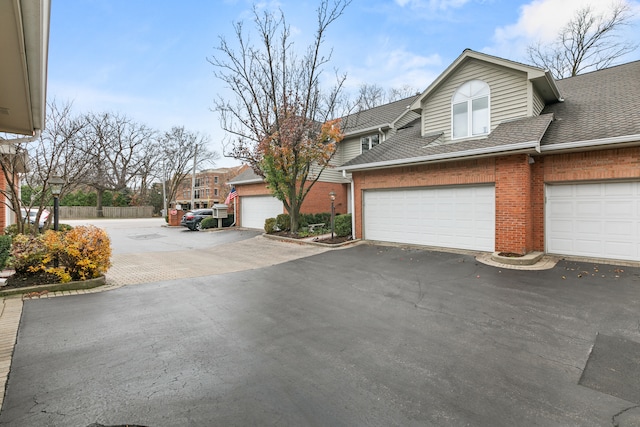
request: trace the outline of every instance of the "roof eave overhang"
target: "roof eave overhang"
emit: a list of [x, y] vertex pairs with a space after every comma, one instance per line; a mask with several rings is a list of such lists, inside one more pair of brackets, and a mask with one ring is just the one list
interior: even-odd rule
[[14, 32], [12, 36], [4, 40], [8, 51], [3, 54], [10, 56], [3, 58], [8, 68], [3, 68], [8, 75], [3, 76], [6, 82], [12, 90], [4, 96], [15, 96], [20, 98], [21, 102], [10, 102], [6, 105], [0, 105], [4, 108], [6, 117], [2, 120], [0, 131], [17, 134], [32, 136], [45, 127], [47, 76], [50, 21], [50, 0], [10, 0], [10, 3], [3, 5], [5, 10], [13, 11], [2, 16], [2, 24], [6, 25], [5, 30]]
[[339, 167], [342, 170], [352, 172], [356, 171], [378, 169], [397, 167], [412, 165], [453, 161], [473, 158], [492, 157], [501, 154], [516, 154], [521, 153], [532, 154], [536, 154], [540, 153], [540, 146], [539, 141], [529, 141], [521, 143], [497, 146], [488, 148], [481, 148], [455, 152], [430, 155], [405, 159], [399, 159], [387, 161]]
[[374, 126], [373, 126], [366, 128], [352, 131], [348, 131], [344, 133], [344, 138], [353, 137], [361, 135], [368, 134], [375, 131], [379, 131], [383, 129], [389, 129], [393, 126], [389, 123], [386, 123]]
[[630, 134], [632, 135], [627, 135], [605, 138], [590, 140], [586, 140], [554, 144], [541, 146], [541, 154], [550, 154], [562, 152], [566, 152], [585, 151], [585, 149], [606, 149], [614, 147], [617, 148], [623, 148], [627, 146], [636, 146], [640, 145], [640, 134]]

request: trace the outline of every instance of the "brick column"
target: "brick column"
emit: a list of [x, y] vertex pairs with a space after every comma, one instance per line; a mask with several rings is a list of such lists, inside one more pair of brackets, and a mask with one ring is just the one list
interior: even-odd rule
[[496, 171], [496, 216], [495, 221], [496, 233], [495, 248], [497, 252], [509, 252], [521, 254], [525, 254], [533, 250], [533, 220], [532, 197], [532, 175], [531, 166], [528, 161], [528, 156], [523, 154], [497, 158], [495, 163]]

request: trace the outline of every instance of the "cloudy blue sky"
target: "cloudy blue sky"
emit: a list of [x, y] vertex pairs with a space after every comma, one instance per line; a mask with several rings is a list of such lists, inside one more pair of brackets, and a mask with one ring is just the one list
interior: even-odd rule
[[[209, 135], [213, 149], [221, 153], [224, 134], [220, 129], [217, 116], [211, 110], [214, 98], [225, 91], [213, 75], [213, 68], [206, 60], [213, 55], [220, 36], [233, 39], [233, 22], [250, 20], [253, 0], [53, 0], [52, 4], [49, 61], [48, 99], [73, 102], [75, 112], [108, 111], [123, 113], [160, 130], [167, 130], [175, 125]], [[524, 62], [526, 46], [533, 41], [549, 41], [572, 15], [573, 11], [591, 2], [587, 0], [354, 0], [341, 18], [330, 27], [325, 47], [333, 50], [331, 67], [347, 73], [347, 90], [354, 90], [364, 82], [388, 88], [408, 85], [422, 90], [466, 48]], [[316, 1], [307, 0], [258, 2], [259, 7], [280, 7], [292, 28], [296, 46], [303, 48], [313, 37]], [[628, 29], [629, 39], [638, 38], [640, 21], [636, 20], [633, 27]], [[594, 7], [600, 10], [610, 4], [608, 0], [592, 0]], [[630, 4], [640, 19], [640, 1], [622, 0]], [[222, 158], [216, 166], [236, 165], [236, 161]], [[623, 62], [640, 59], [640, 50], [624, 58]]]

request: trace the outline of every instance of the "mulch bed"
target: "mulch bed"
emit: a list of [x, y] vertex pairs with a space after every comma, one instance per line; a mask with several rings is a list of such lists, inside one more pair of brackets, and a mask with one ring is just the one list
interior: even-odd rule
[[[324, 238], [319, 238], [312, 240], [315, 242], [329, 244], [338, 244], [346, 242], [352, 240], [351, 236], [342, 236], [344, 237]], [[276, 232], [271, 235], [273, 235], [290, 238], [297, 239], [305, 239], [314, 236], [299, 236], [298, 234], [289, 232], [279, 231], [281, 232]]]
[[49, 285], [53, 284], [60, 283], [59, 277], [53, 274], [44, 272], [39, 273], [34, 275], [25, 276], [14, 274], [8, 277], [4, 285], [0, 289], [11, 289], [34, 286], [45, 285]]

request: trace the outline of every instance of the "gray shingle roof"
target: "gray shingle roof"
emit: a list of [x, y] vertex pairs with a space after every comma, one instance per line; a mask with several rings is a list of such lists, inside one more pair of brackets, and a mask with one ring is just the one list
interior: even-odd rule
[[415, 120], [406, 128], [379, 145], [341, 166], [356, 168], [361, 165], [374, 167], [378, 164], [391, 162], [395, 164], [410, 163], [434, 156], [441, 158], [452, 158], [473, 150], [486, 150], [497, 153], [509, 150], [509, 146], [516, 148], [522, 143], [538, 141], [541, 147], [564, 143], [586, 141], [640, 134], [640, 60], [602, 70], [558, 81], [557, 85], [564, 97], [564, 101], [546, 106], [540, 116], [520, 119], [499, 124], [487, 138], [442, 144], [437, 142], [440, 135], [420, 136], [420, 119]]
[[263, 181], [263, 178], [258, 175], [254, 172], [252, 168], [249, 168], [244, 171], [229, 181], [229, 184], [234, 184], [241, 183], [249, 181], [249, 182], [253, 181], [258, 182]]
[[485, 149], [495, 152], [506, 151], [510, 149], [521, 148], [523, 144], [531, 143], [532, 147], [538, 144], [549, 126], [553, 119], [552, 113], [526, 118], [500, 123], [487, 138], [468, 140], [443, 144], [438, 142], [441, 134], [431, 135], [423, 137], [420, 134], [420, 119], [417, 119], [403, 129], [399, 129], [396, 135], [343, 165], [345, 167], [390, 162], [400, 162], [404, 160], [408, 163], [431, 156], [437, 156], [441, 158], [451, 158], [456, 157], [467, 151]]
[[347, 133], [355, 133], [359, 131], [392, 123], [404, 113], [408, 111], [408, 108], [419, 95], [417, 95], [400, 100], [349, 115], [342, 118], [342, 122], [343, 132]]
[[564, 102], [546, 106], [542, 113], [553, 113], [556, 119], [542, 140], [542, 145], [548, 145], [640, 134], [640, 60], [558, 81], [557, 85], [564, 97]]

